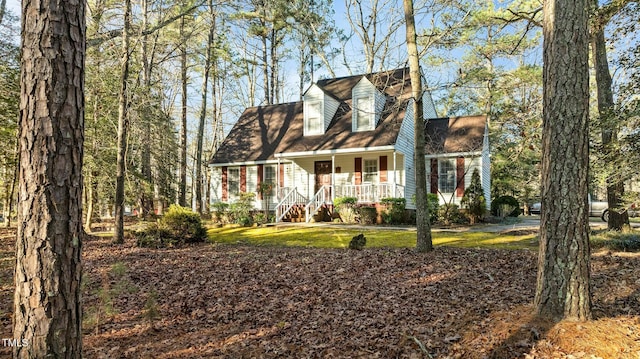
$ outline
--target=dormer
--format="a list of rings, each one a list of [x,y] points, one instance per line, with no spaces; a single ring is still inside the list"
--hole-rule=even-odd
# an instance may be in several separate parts
[[[374,130],[382,118],[381,114],[385,105],[386,99],[385,95],[374,86],[364,75],[362,78],[352,90],[352,132],[369,131]]]
[[[320,135],[324,134],[327,129],[339,106],[339,102],[331,96],[327,95],[320,87],[314,84],[305,92],[303,99],[304,101],[304,119],[303,136]]]

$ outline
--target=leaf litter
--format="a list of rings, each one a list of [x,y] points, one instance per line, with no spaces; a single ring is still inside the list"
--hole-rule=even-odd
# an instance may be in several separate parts
[[[168,250],[138,248],[130,244],[112,246],[107,239],[92,238],[84,243],[83,307],[85,316],[83,347],[85,358],[628,358],[640,356],[640,257],[634,254],[598,253],[592,259],[593,308],[595,320],[587,323],[549,323],[532,315],[536,276],[537,254],[523,250],[463,249],[439,246],[431,253],[417,254],[410,249],[368,249],[360,250],[236,246],[204,244]],[[4,286],[2,291],[3,337],[11,337],[10,317],[13,286]],[[13,247],[11,240],[3,237],[3,245]],[[10,353],[6,347],[0,354]]]

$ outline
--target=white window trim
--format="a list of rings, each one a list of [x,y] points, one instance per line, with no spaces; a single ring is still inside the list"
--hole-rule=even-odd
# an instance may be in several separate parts
[[[374,130],[375,126],[375,101],[373,95],[368,95],[366,96],[362,96],[356,97],[353,101],[355,116],[354,120],[355,123],[353,127],[353,132],[358,132]],[[358,107],[358,103],[362,100],[367,100],[369,103],[369,109],[363,112],[368,116],[370,120],[369,122],[369,126],[365,128],[361,128],[360,123],[360,111]]]
[[[304,136],[313,135],[319,135],[324,133],[324,104],[322,100],[311,100],[304,102]],[[319,105],[318,122],[319,128],[313,132],[310,128],[310,112],[313,105]]]
[[[448,194],[456,192],[457,182],[457,164],[455,158],[443,158],[438,160],[438,189],[441,193]],[[443,173],[442,164],[446,161],[453,164],[453,173],[454,171],[453,180],[453,190],[445,192],[441,182],[444,175],[449,175]]]
[[[379,159],[377,158],[363,158],[362,161],[362,182],[364,183],[379,184],[380,182],[380,172]],[[376,165],[376,171],[375,180],[373,181],[367,181],[365,178],[365,173],[367,173],[366,168],[366,162],[368,161],[375,161]]]

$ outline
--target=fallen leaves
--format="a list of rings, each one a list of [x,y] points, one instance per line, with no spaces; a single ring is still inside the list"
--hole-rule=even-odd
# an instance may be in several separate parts
[[[83,349],[87,358],[204,358],[227,357],[241,358],[308,357],[424,358],[556,357],[601,354],[587,345],[581,346],[575,340],[595,340],[588,323],[581,329],[572,330],[537,321],[530,313],[535,287],[536,255],[528,251],[480,250],[439,247],[431,253],[417,254],[409,249],[368,249],[357,251],[323,249],[201,245],[171,250],[140,249],[131,245],[111,246],[107,240],[92,239],[84,244],[84,263],[86,283],[83,294],[85,313],[105,304],[103,287],[108,286],[113,312],[95,327],[86,327]],[[619,326],[625,338],[610,345],[619,357],[640,351],[637,316],[640,311],[639,292],[640,257],[636,256],[602,255],[593,256],[594,309],[601,322],[597,332],[606,332],[606,325]],[[10,302],[3,291],[2,304]]]

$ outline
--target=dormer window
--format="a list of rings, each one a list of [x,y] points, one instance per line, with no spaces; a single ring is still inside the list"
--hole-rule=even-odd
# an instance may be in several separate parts
[[[324,127],[323,105],[322,101],[305,101],[304,107],[305,106],[304,110],[305,114],[304,135],[318,135],[323,133]]]
[[[359,97],[355,99],[355,113],[356,111],[354,131],[368,131],[374,129],[374,103],[372,95],[365,97]]]

